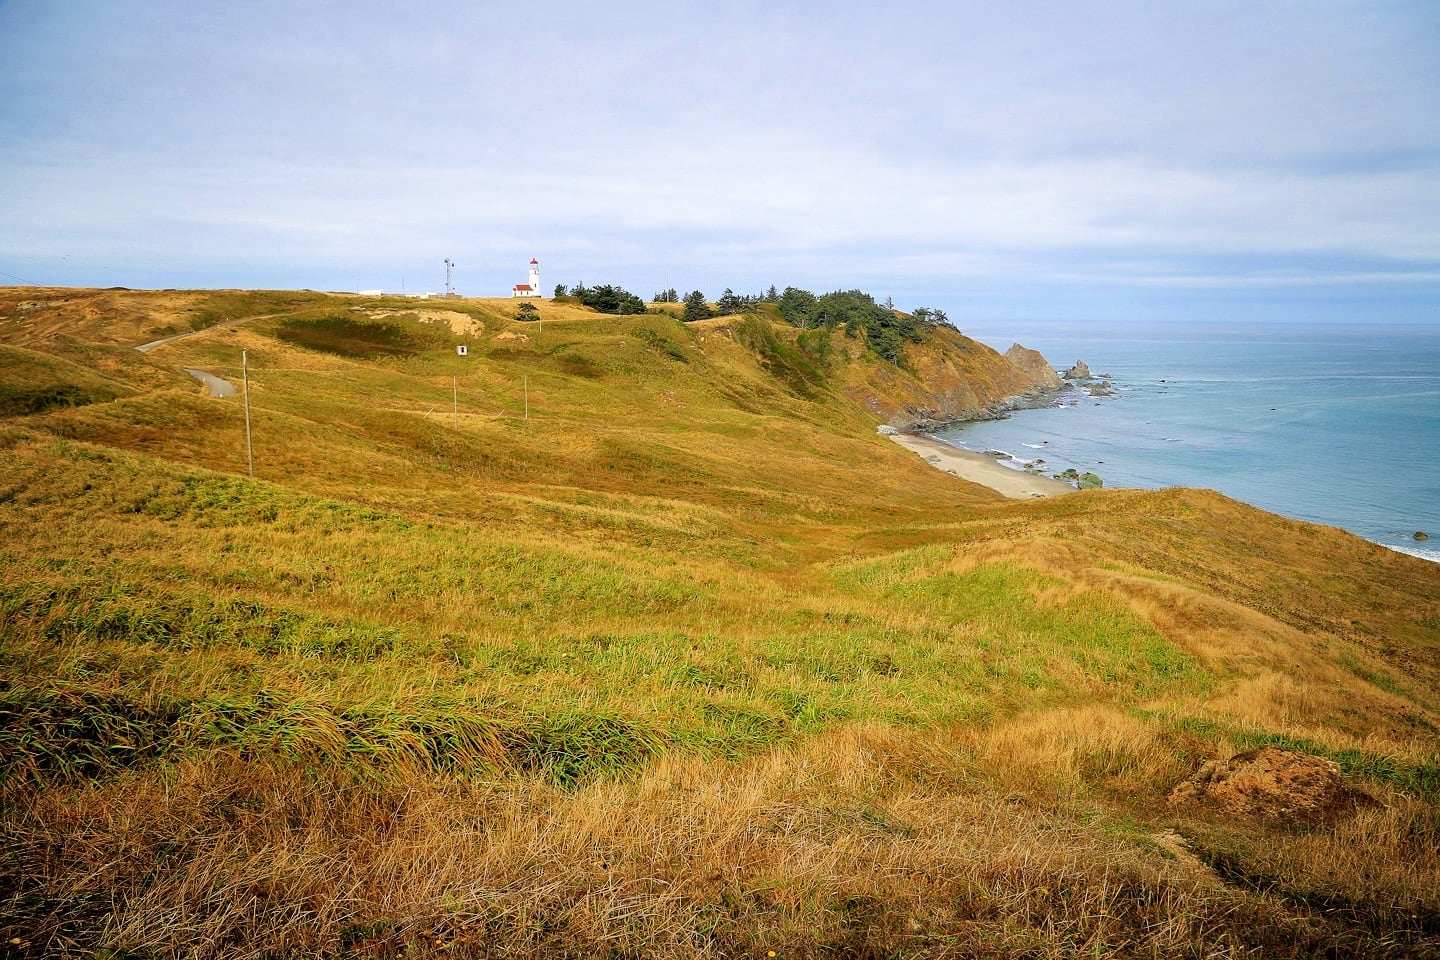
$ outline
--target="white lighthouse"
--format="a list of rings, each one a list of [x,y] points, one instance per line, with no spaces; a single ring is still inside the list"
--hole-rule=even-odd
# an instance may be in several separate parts
[[[532,258],[529,265],[529,282],[522,284],[516,284],[512,289],[512,298],[541,298],[539,264],[537,259]]]

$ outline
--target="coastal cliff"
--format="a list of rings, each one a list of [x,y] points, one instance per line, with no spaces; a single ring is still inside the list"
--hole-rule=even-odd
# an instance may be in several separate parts
[[[1063,388],[1063,381],[1056,369],[1038,351],[1027,348],[1015,342],[1004,354],[1005,359],[1022,370],[1045,389],[1052,390],[1059,390]]]
[[[1005,355],[951,327],[942,325],[927,329],[921,342],[906,345],[903,365],[884,363],[853,363],[845,393],[892,426],[901,429],[932,429],[952,422],[992,418],[1011,410],[1043,403],[1063,386],[1057,374],[1039,353],[1015,344]]]

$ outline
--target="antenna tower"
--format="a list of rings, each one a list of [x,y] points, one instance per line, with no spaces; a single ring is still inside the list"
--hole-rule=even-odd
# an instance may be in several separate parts
[[[444,261],[446,268],[446,297],[455,297],[452,279],[452,274],[454,263],[448,256]]]

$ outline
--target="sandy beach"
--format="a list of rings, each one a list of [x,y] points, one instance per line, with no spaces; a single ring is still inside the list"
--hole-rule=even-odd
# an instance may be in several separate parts
[[[1076,492],[1076,488],[1067,483],[1048,477],[1026,473],[1002,465],[989,455],[959,449],[927,437],[911,434],[894,434],[891,439],[917,454],[937,468],[977,484],[987,487],[1008,498],[1019,499],[1054,496]]]

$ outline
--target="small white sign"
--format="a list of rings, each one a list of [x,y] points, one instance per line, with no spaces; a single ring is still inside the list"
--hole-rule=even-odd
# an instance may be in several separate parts
[[[468,345],[456,345],[456,351],[457,355],[462,356],[468,356]]]

